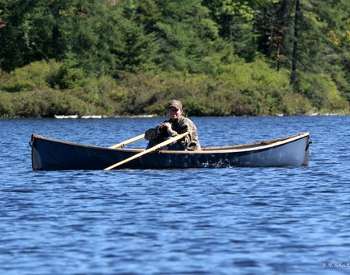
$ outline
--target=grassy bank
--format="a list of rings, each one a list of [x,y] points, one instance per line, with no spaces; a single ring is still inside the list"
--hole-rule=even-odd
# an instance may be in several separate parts
[[[267,115],[285,114],[289,115],[315,113],[349,113],[349,103],[341,94],[334,82],[327,75],[305,74],[301,75],[299,90],[295,93],[289,84],[289,73],[282,70],[278,72],[270,68],[264,60],[258,60],[252,63],[239,62],[221,67],[215,73],[207,74],[192,74],[177,72],[120,73],[117,79],[107,76],[94,77],[88,76],[81,70],[69,68],[62,64],[55,62],[35,62],[9,73],[0,73],[0,114],[1,118],[26,117],[54,117],[54,115],[104,115],[108,116],[121,115],[164,114],[164,105],[169,99],[176,98],[183,100],[188,115]]]

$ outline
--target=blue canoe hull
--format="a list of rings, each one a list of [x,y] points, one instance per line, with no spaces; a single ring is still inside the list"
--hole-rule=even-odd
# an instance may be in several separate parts
[[[275,167],[298,166],[307,165],[309,156],[309,133],[302,133],[297,135],[279,139],[264,141],[252,144],[220,147],[212,147],[204,148],[200,151],[170,151],[162,150],[142,156],[142,157],[129,162],[118,168],[139,169],[169,169],[174,168],[178,169],[191,168],[214,168],[237,167]],[[32,164],[33,170],[101,170],[111,165],[134,155],[142,151],[144,149],[115,149],[86,145],[77,144],[69,142],[47,138],[37,135],[32,135],[31,141],[32,151]]]

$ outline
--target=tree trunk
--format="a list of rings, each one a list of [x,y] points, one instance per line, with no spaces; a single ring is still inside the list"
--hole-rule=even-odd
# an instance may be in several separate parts
[[[295,0],[295,7],[294,26],[294,31],[293,44],[292,61],[292,65],[291,72],[290,81],[294,88],[296,88],[298,82],[297,73],[298,53],[297,55],[298,45],[298,41],[299,35],[298,37],[299,27],[299,21],[301,13],[300,2],[300,0]]]
[[[282,3],[278,11],[277,34],[277,39],[276,37],[277,42],[276,63],[277,71],[279,71],[281,64],[282,59],[286,54],[285,48],[287,31],[289,24],[289,17],[291,4],[291,0],[282,0]]]

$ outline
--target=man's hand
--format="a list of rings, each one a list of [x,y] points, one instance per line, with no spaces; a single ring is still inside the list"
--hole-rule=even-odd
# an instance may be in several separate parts
[[[172,129],[172,127],[170,123],[169,122],[165,122],[161,124],[160,127],[164,128],[162,127],[167,128],[168,131],[171,131]]]
[[[172,129],[172,127],[171,123],[167,122],[165,122],[160,125],[160,129],[165,129],[163,130],[167,129],[166,130],[170,137],[171,136],[176,136],[177,134],[177,132]]]

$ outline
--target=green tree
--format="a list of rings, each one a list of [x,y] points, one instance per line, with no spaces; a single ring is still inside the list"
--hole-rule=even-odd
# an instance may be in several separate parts
[[[168,0],[148,0],[144,1],[128,1],[129,7],[127,11],[129,18],[134,20],[143,26],[147,34],[151,34],[155,37],[158,47],[156,62],[160,68],[168,70],[177,70],[191,72],[199,72],[205,70],[210,70],[206,61],[210,56],[216,52],[219,46],[217,45],[220,41],[216,24],[210,18],[208,9],[202,5],[200,0],[189,1],[185,0],[174,1]]]
[[[0,4],[0,8],[3,12],[3,18],[7,27],[0,29],[0,41],[2,46],[0,50],[0,67],[6,70],[11,70],[37,60],[50,59],[63,60],[67,58],[76,60],[76,65],[91,73],[99,74],[108,73],[114,73],[118,70],[134,70],[138,67],[152,62],[155,47],[152,35],[145,35],[143,28],[131,20],[123,16],[123,6],[118,4],[113,6],[97,0],[84,1],[80,0],[57,0],[47,1],[41,0],[33,1],[15,0],[3,0]]]

